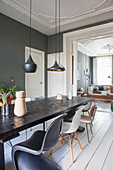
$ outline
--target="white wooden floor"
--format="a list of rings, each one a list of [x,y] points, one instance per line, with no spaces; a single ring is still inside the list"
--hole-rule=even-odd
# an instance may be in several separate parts
[[[98,111],[96,113],[95,119],[93,123],[93,134],[92,136],[90,132],[90,144],[88,144],[86,131],[82,132],[83,133],[77,132],[77,134],[79,139],[82,146],[83,150],[81,151],[77,142],[75,138],[73,138],[73,144],[72,142],[73,148],[74,161],[73,165],[71,159],[71,155],[68,137],[65,137],[65,141],[61,145],[61,137],[59,140],[56,146],[52,155],[51,157],[48,152],[43,153],[52,161],[56,163],[61,169],[62,170],[68,170],[66,169],[73,170],[113,170],[113,114],[110,110],[110,103],[97,103],[97,107]],[[12,165],[11,158],[11,148],[7,145],[9,144],[5,143],[5,154],[6,166],[6,170],[14,170],[13,163]],[[18,137],[12,140],[13,144],[17,143],[23,140],[25,140],[26,136],[25,137],[25,132],[22,132],[20,137]],[[39,127],[34,127],[32,133],[29,129],[28,132],[28,138],[32,134],[34,130],[37,130],[37,128],[41,129],[42,125],[37,126]]]

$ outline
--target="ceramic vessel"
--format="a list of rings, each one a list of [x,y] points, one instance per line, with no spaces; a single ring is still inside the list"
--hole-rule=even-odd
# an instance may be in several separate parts
[[[23,116],[27,113],[27,109],[25,99],[25,92],[23,91],[17,91],[16,94],[15,104],[14,109],[14,114],[19,117]]]
[[[57,97],[56,99],[59,100],[63,100],[63,98],[62,94],[59,94],[58,92]]]

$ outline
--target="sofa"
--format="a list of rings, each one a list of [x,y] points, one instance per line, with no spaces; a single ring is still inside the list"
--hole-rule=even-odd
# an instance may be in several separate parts
[[[103,94],[98,94],[85,92],[82,94],[82,97],[91,97],[95,99],[93,100],[97,100],[108,101],[113,101],[113,94],[105,94],[107,95]]]

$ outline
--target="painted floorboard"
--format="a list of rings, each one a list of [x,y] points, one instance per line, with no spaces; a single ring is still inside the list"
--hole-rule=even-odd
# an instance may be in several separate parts
[[[106,155],[106,159],[101,170],[113,170],[113,140],[112,141],[110,148],[109,148],[108,154]],[[112,132],[113,132],[113,129],[112,129]],[[112,139],[113,139],[113,138]]]

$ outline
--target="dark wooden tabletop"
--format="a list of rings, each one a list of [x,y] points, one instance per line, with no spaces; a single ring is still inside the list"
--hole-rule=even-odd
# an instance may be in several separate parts
[[[1,140],[17,133],[23,130],[36,125],[44,122],[59,115],[63,113],[68,112],[74,109],[75,109],[81,105],[86,103],[86,102],[94,100],[92,99],[94,98],[80,97],[73,97],[73,100],[66,100],[68,99],[64,96],[63,95],[63,100],[57,100],[56,97],[46,98],[44,99],[27,102],[27,113],[25,116],[21,117],[20,118],[14,115],[14,105],[10,105],[9,108],[9,115],[5,117],[2,116],[0,112],[0,140]]]

